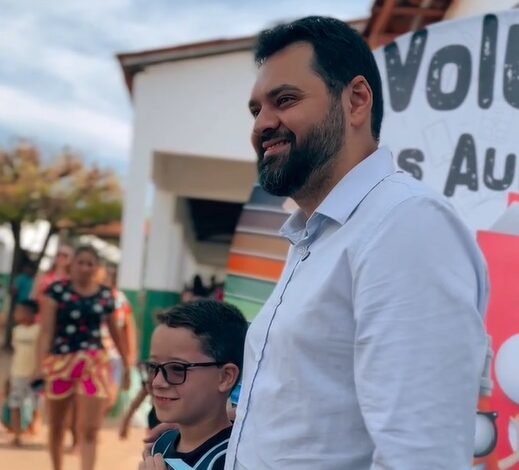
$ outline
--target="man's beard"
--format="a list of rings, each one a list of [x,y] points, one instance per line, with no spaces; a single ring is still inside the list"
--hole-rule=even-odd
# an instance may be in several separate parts
[[[312,176],[316,175],[325,168],[327,164],[335,159],[343,144],[345,135],[344,114],[340,99],[332,97],[332,101],[329,111],[323,120],[312,128],[296,147],[296,136],[291,131],[275,131],[262,137],[262,142],[272,139],[283,139],[290,142],[290,151],[287,155],[264,158],[264,148],[260,151],[257,164],[260,184],[264,190],[273,195],[290,197],[304,189]]]

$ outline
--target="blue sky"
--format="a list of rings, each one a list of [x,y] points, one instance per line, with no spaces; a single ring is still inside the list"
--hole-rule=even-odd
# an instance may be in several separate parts
[[[312,14],[331,15],[345,20],[369,16],[371,0],[363,0],[190,0],[0,0],[0,146],[11,146],[20,138],[29,138],[51,155],[66,145],[82,153],[86,158],[124,173],[129,154],[132,114],[130,101],[115,54],[170,46],[203,40],[250,35],[275,22]]]

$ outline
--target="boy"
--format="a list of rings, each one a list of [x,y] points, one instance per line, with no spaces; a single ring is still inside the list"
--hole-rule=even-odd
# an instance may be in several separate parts
[[[38,311],[38,304],[33,300],[25,300],[18,303],[15,308],[14,317],[16,324],[13,330],[13,344],[14,354],[12,359],[9,382],[10,384],[10,390],[8,398],[8,404],[11,414],[11,426],[14,433],[13,445],[20,446],[22,429],[21,410],[27,398],[32,399],[35,405],[35,396],[31,386],[31,382],[36,366],[36,349],[40,326],[35,321],[35,317]]]
[[[156,441],[149,456],[139,465],[139,470],[187,470],[196,466],[197,470],[223,470],[228,440],[232,429],[232,424],[227,415],[226,406],[230,394],[240,377],[243,358],[244,343],[248,324],[241,312],[233,306],[212,300],[202,300],[176,306],[158,316],[159,324],[152,335],[150,361],[145,364],[149,385],[158,419],[162,422],[176,423],[179,431],[168,431]]]

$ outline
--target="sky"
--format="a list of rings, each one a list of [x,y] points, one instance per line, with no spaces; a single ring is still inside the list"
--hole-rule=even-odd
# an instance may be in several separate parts
[[[87,0],[0,0],[0,147],[12,147],[21,139],[30,139],[48,155],[57,154],[65,145],[84,155],[85,159],[124,174],[130,152],[132,117],[131,102],[115,54],[167,47],[211,39],[229,38],[251,35],[276,22],[313,14],[328,15],[347,20],[370,16],[371,0]]]

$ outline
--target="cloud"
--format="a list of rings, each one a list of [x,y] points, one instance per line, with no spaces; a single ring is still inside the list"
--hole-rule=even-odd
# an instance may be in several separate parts
[[[92,156],[101,155],[120,161],[128,160],[131,129],[131,106],[120,68],[115,58],[115,53],[158,48],[210,39],[251,35],[274,22],[312,14],[330,15],[345,19],[367,16],[371,0],[320,0],[265,0],[261,2],[241,0],[108,0],[88,2],[81,0],[70,0],[59,2],[36,0],[1,0],[0,29],[2,33],[0,44],[0,142],[7,135],[24,135],[35,139],[42,138],[61,146],[68,144]]]
[[[74,148],[81,149],[99,149],[100,153],[111,154],[116,158],[125,158],[128,152],[131,135],[130,125],[126,121],[113,118],[94,110],[76,106],[65,106],[51,102],[47,102],[8,86],[0,85],[0,125],[10,129],[19,136],[28,137],[36,134],[50,141],[57,141],[62,145],[69,145]]]

